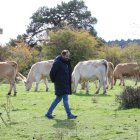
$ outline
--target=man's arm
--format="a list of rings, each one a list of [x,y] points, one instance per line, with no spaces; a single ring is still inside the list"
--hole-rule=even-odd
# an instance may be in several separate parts
[[[50,72],[50,78],[52,82],[55,82],[55,80],[59,67],[59,62],[57,61],[56,60],[53,64],[52,68]]]

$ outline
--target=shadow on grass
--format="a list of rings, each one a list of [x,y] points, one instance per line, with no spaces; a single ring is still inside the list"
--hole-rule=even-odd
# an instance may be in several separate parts
[[[74,93],[74,95],[79,96],[93,96],[93,94],[80,93]]]
[[[20,111],[29,110],[26,108],[17,109],[19,108],[13,108],[12,111]]]
[[[36,91],[32,90],[30,91],[25,91],[25,94],[32,94],[30,93],[35,94],[42,93],[42,94],[46,93],[50,93],[50,91],[40,90]]]
[[[76,127],[76,122],[75,124],[74,120],[65,119],[67,120],[54,119],[56,122],[53,126],[53,127],[58,128],[72,129],[75,129]]]
[[[94,94],[93,96],[103,97],[107,97],[112,96],[108,94],[104,94],[100,93],[102,94]]]
[[[93,96],[91,97],[95,96],[102,97],[108,97],[112,95],[107,94],[103,94],[101,93],[97,94],[93,93],[95,94],[90,94],[80,93],[76,93],[73,95],[80,96],[88,96],[86,97]]]

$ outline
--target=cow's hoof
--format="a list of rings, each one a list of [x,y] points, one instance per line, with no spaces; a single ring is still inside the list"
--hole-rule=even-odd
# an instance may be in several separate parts
[[[95,94],[98,94],[99,92],[100,91],[96,91]]]
[[[48,89],[46,89],[46,92],[48,92]]]
[[[16,93],[15,91],[14,96],[16,96],[17,92]]]
[[[99,95],[95,93],[93,96],[97,96]]]
[[[6,95],[10,96],[12,94],[10,92]]]

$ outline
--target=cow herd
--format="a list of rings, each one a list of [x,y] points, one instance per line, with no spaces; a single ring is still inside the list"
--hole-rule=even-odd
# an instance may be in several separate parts
[[[85,88],[87,93],[89,92],[89,82],[93,82],[95,81],[97,89],[95,92],[95,95],[99,93],[101,87],[103,86],[103,94],[105,94],[108,87],[110,85],[111,90],[115,84],[117,79],[120,79],[120,85],[126,86],[125,85],[124,80],[124,76],[132,77],[136,79],[136,84],[140,77],[140,72],[139,65],[136,63],[124,63],[118,64],[114,69],[114,65],[110,62],[104,59],[99,59],[101,60],[94,60],[82,61],[77,64],[74,68],[73,72],[72,73],[72,92],[75,93],[79,82],[82,86],[86,86],[81,88]],[[10,87],[8,93],[8,95],[10,95],[13,88],[14,94],[16,97],[16,90],[15,79],[18,78],[23,81],[24,81],[26,90],[28,91],[31,89],[32,85],[35,81],[36,84],[35,89],[35,91],[38,91],[38,86],[41,80],[43,80],[45,84],[46,88],[46,91],[48,91],[48,84],[49,74],[53,64],[54,60],[49,60],[47,61],[43,61],[33,64],[28,74],[27,78],[22,75],[18,70],[18,64],[14,61],[0,62],[0,78],[5,78],[9,81]],[[96,82],[99,81],[98,83]]]

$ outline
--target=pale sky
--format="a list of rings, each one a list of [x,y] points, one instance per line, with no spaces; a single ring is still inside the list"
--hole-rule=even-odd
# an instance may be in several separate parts
[[[111,40],[122,39],[126,40],[129,39],[140,39],[140,0],[84,0],[85,4],[88,8],[89,11],[91,11],[93,17],[96,17],[98,21],[95,27],[99,37],[101,37],[107,41]],[[0,44],[3,44],[8,42],[11,37],[12,39],[16,38],[18,34],[22,34],[26,32],[27,26],[30,22],[30,18],[34,12],[36,12],[39,7],[46,6],[50,8],[53,7],[57,6],[57,4],[61,4],[62,1],[68,2],[70,0],[0,0],[0,28],[3,28],[3,32],[2,36],[0,33]]]

